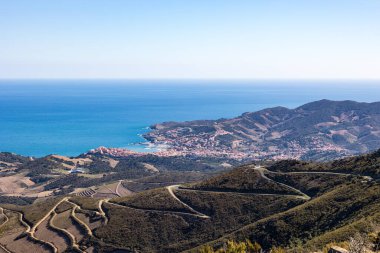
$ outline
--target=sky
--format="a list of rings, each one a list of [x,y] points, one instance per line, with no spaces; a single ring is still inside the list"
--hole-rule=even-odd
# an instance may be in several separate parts
[[[63,78],[168,79],[380,79],[380,0],[194,0],[66,0],[62,1],[42,0],[0,0],[0,79]]]

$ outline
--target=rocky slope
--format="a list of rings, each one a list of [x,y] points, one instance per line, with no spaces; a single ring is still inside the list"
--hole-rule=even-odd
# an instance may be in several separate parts
[[[351,101],[337,101],[321,100],[292,109],[281,107],[270,108],[255,112],[245,113],[238,117],[230,119],[208,120],[181,122],[166,122],[152,126],[153,131],[147,133],[144,137],[153,143],[167,145],[170,151],[203,156],[214,156],[240,158],[269,159],[281,159],[288,158],[322,160],[329,160],[340,157],[358,154],[372,151],[380,147],[380,102],[372,103],[362,103]]]

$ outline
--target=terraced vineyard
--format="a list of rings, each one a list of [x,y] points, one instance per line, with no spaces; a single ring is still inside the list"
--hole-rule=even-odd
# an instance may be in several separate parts
[[[127,189],[122,181],[84,190],[72,195],[41,200],[30,206],[22,206],[3,204],[0,210],[0,240],[1,250],[8,252],[24,252],[31,249],[36,252],[129,252],[133,251],[150,252],[162,252],[197,251],[199,246],[203,244],[219,245],[228,239],[240,239],[249,238],[254,241],[258,241],[265,247],[276,245],[288,245],[293,238],[298,238],[311,248],[321,245],[321,241],[309,241],[311,234],[313,238],[343,227],[355,220],[355,214],[362,213],[366,210],[379,210],[380,202],[380,185],[370,177],[354,174],[323,171],[293,171],[289,172],[271,171],[261,166],[248,165],[198,183],[179,185],[175,184],[156,189],[134,193]],[[339,213],[347,209],[354,204],[355,209],[343,216]],[[350,196],[344,198],[341,194],[347,191],[351,192]],[[337,215],[329,216],[329,220],[324,220],[329,212]],[[309,220],[314,222],[312,228],[307,225]],[[380,218],[370,216],[375,220]],[[292,226],[299,227],[299,231]],[[308,216],[314,214],[313,218]]]

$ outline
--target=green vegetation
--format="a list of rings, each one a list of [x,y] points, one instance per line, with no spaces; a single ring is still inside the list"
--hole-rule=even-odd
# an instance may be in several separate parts
[[[184,245],[189,243],[189,237],[192,233],[193,227],[203,226],[204,221],[193,217],[185,216],[180,216],[171,214],[146,212],[145,211],[113,206],[113,205],[105,203],[104,206],[109,217],[108,223],[95,231],[95,237],[100,238],[105,243],[109,245],[114,245],[115,248],[126,248],[133,249],[137,251],[148,252],[178,252],[178,246],[172,247],[172,243],[179,243],[179,245]],[[207,234],[200,234],[197,236],[203,236],[208,237]]]
[[[225,193],[199,192],[188,190],[179,190],[175,192],[177,197],[195,209],[207,215],[211,216],[214,228],[216,231],[229,230],[235,229],[243,225],[251,223],[273,214],[284,211],[301,204],[304,203],[304,200],[292,197],[281,196],[249,195]]]
[[[238,168],[224,174],[206,180],[195,184],[190,187],[194,189],[205,190],[229,191],[242,192],[259,193],[282,194],[299,194],[293,191],[289,188],[277,183],[273,181],[268,180],[262,177],[259,172],[253,169],[253,166],[243,166]]]
[[[137,194],[131,197],[116,198],[112,200],[121,203],[125,203],[129,206],[134,205],[136,209],[118,207],[111,204],[104,204],[109,220],[108,224],[96,230],[96,236],[102,239],[104,243],[115,245],[115,247],[130,248],[144,252],[178,252],[217,238],[229,231],[258,220],[274,213],[286,210],[304,202],[294,197],[276,196],[243,195],[239,194],[199,192],[188,190],[179,190],[175,191],[176,196],[196,210],[211,216],[211,219],[204,219],[193,216],[176,214],[170,211],[190,211],[182,210],[183,206],[168,195],[166,189],[158,189]],[[162,212],[145,212],[144,209],[157,210]]]
[[[24,163],[30,160],[29,159],[28,157],[21,156],[13,153],[7,152],[0,152],[0,161],[2,161],[8,163]]]
[[[286,160],[277,162],[273,164],[269,167],[269,170],[286,172],[307,171],[321,171],[338,172],[361,175],[364,176],[371,176],[375,178],[380,178],[380,149],[375,152],[369,154],[351,157],[340,159],[334,161],[322,163],[312,162],[293,160]]]
[[[179,202],[174,199],[169,193],[169,191],[165,188],[158,188],[160,189],[155,189],[142,192],[131,196],[112,199],[111,201],[119,204],[131,207],[142,209],[157,210],[172,211],[185,212],[189,212],[189,210]]]
[[[1,224],[3,225],[0,225],[0,237],[8,231],[17,228],[21,226],[19,220],[19,216],[18,214],[14,212],[10,212],[6,211],[7,212],[4,212],[7,216],[9,220],[8,221],[6,224],[2,223]]]
[[[371,215],[371,214],[367,216],[348,224],[313,238],[305,243],[305,248],[312,249],[318,249],[323,247],[323,245],[328,245],[332,242],[342,242],[333,244],[346,248],[348,247],[347,243],[348,239],[352,236],[357,232],[364,233],[369,233],[374,230],[371,224],[380,224],[380,212],[378,212]]]
[[[250,235],[249,239],[258,241],[266,248],[276,245],[288,245],[296,239],[302,242],[306,241],[330,231],[352,223],[360,217],[371,217],[380,210],[380,184],[368,184],[354,183],[347,185],[339,186],[332,191],[301,205],[284,212],[270,216],[257,222],[255,222],[221,238],[220,240],[231,239],[239,239],[243,236]],[[334,241],[337,238],[329,238]]]
[[[102,157],[95,156],[91,156],[90,159],[93,161],[90,163],[80,166],[86,168],[90,171],[91,174],[106,173],[111,172],[113,169],[110,165],[108,161],[107,161]]]
[[[55,160],[49,158],[51,157],[43,157],[45,158],[40,158],[26,162],[19,167],[17,171],[21,171],[25,170],[29,172],[28,173],[27,176],[31,177],[32,180],[38,183],[41,182],[42,176],[51,174],[55,174],[51,171],[56,170],[61,170],[66,168],[62,165],[63,164],[58,162]]]
[[[36,199],[36,198],[29,197],[25,197],[7,196],[0,196],[0,205],[3,204],[9,204],[21,206],[28,205],[32,204]]]
[[[184,171],[180,172],[172,171],[164,171],[164,172],[133,180],[134,181],[124,181],[122,185],[131,190],[135,192],[138,192],[155,188],[169,186],[169,185],[187,183],[195,182],[203,180],[215,174],[210,171],[210,173],[190,171]]]
[[[134,183],[137,189],[178,184],[182,182],[191,182],[178,187],[170,187],[174,196],[166,187],[139,192],[127,197],[119,197],[109,200],[75,196],[69,196],[70,201],[80,206],[75,212],[91,226],[93,235],[79,241],[80,247],[94,247],[94,252],[112,252],[118,250],[141,252],[179,252],[183,251],[211,253],[258,252],[262,249],[274,253],[294,253],[327,250],[332,244],[352,248],[355,241],[365,240],[368,246],[374,249],[380,244],[380,227],[375,228],[370,224],[380,224],[380,184],[376,170],[354,168],[352,172],[344,168],[355,161],[361,166],[376,168],[380,163],[374,158],[379,156],[375,154],[345,159],[335,162],[327,163],[284,161],[270,164],[272,171],[250,165],[241,166],[224,174],[209,177],[216,171],[202,172],[189,171],[177,172],[169,171],[157,172],[144,168],[144,172],[137,172],[137,168],[127,169],[135,160],[121,162],[109,173],[100,178],[90,178],[79,175],[57,175],[51,172],[45,176],[55,176],[43,188],[54,190],[61,187],[63,192],[79,187],[88,187],[94,184],[99,186],[116,178],[121,178],[125,175],[143,177],[127,180],[123,183],[128,187]],[[9,197],[0,197],[6,214],[13,210],[23,213],[25,219],[30,225],[35,224],[51,210],[61,198],[38,199],[31,204],[34,199],[28,199]],[[75,229],[75,224],[70,216],[72,205],[64,202],[56,208],[55,225]],[[332,168],[332,164],[340,165],[340,169]],[[160,163],[156,161],[155,168],[159,167]],[[313,198],[304,198],[304,193]],[[199,182],[192,182],[203,178],[207,178]],[[0,219],[6,222],[6,215]],[[364,176],[371,174],[372,179]],[[10,215],[13,220],[16,213]]]
[[[333,189],[339,185],[347,183],[354,180],[358,180],[358,178],[353,176],[340,175],[322,174],[308,174],[304,173],[300,174],[272,173],[266,173],[266,176],[271,179],[285,184],[293,187],[303,192],[312,197],[319,196]]]
[[[71,210],[73,207],[73,205],[65,201],[63,202],[59,205],[57,207],[55,210],[56,213],[60,213],[64,212],[68,210]]]
[[[98,207],[99,199],[97,199],[86,197],[76,196],[72,196],[70,199],[70,201],[78,205],[83,209],[94,211],[98,211]]]
[[[227,242],[224,246],[220,248],[215,251],[211,246],[207,245],[202,247],[199,251],[199,253],[261,253],[262,251],[262,247],[256,242],[252,243],[251,241],[247,239],[247,240],[243,242],[227,241]],[[279,249],[275,249],[270,252],[273,252],[280,253],[281,251],[277,250]]]
[[[34,204],[21,206],[13,205],[3,205],[5,208],[23,213],[25,220],[31,225],[35,224],[38,221],[46,215],[62,198],[51,198],[44,200],[40,201],[36,201]]]
[[[219,159],[205,159],[197,160],[193,158],[183,157],[160,157],[148,154],[140,157],[131,156],[129,157],[112,157],[113,166],[110,165],[110,157],[103,155],[93,155],[85,154],[78,157],[77,159],[82,159],[80,167],[84,168],[86,175],[78,174],[70,174],[70,169],[77,165],[71,160],[76,158],[67,158],[56,156],[48,156],[35,159],[31,159],[19,156],[9,153],[0,153],[0,157],[7,161],[17,162],[16,172],[25,175],[38,185],[43,185],[44,191],[53,191],[54,195],[66,195],[72,192],[77,188],[87,188],[121,180],[128,180],[124,185],[135,191],[139,191],[166,186],[179,181],[183,183],[199,181],[207,177],[211,174],[224,169],[220,164],[224,162]],[[156,169],[158,170],[149,169],[149,166]],[[237,162],[230,161],[232,164]]]

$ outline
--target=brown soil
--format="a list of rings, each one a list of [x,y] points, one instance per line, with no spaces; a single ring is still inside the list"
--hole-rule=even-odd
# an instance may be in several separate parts
[[[37,229],[35,235],[37,238],[45,241],[50,242],[56,246],[58,250],[58,252],[63,252],[67,249],[70,244],[70,243],[69,239],[60,234],[49,227],[49,219],[44,220]]]
[[[133,194],[133,192],[128,189],[122,186],[124,185],[120,184],[118,188],[118,194],[121,196],[128,196]]]
[[[5,194],[20,194],[24,192],[26,188],[34,185],[34,182],[31,181],[30,178],[26,177],[22,174],[18,174],[20,175],[15,175],[3,177],[0,177],[0,193]]]
[[[71,211],[72,210],[67,210],[67,211],[57,214],[57,215],[54,220],[54,225],[62,229],[65,229],[75,237],[77,242],[81,241],[85,235],[85,231],[70,217]]]
[[[101,219],[99,219],[95,221],[91,221],[90,217],[88,217],[90,216],[82,213],[76,213],[77,218],[78,218],[90,227],[91,230],[95,229],[101,226],[102,224]]]
[[[6,247],[9,251],[14,252],[22,252],[45,253],[50,253],[50,251],[39,244],[34,243],[28,240],[27,237],[23,236],[22,235],[25,230],[25,228],[19,223],[18,218],[18,214],[13,212],[6,212],[10,219],[3,229],[3,233],[0,239],[0,244]]]

